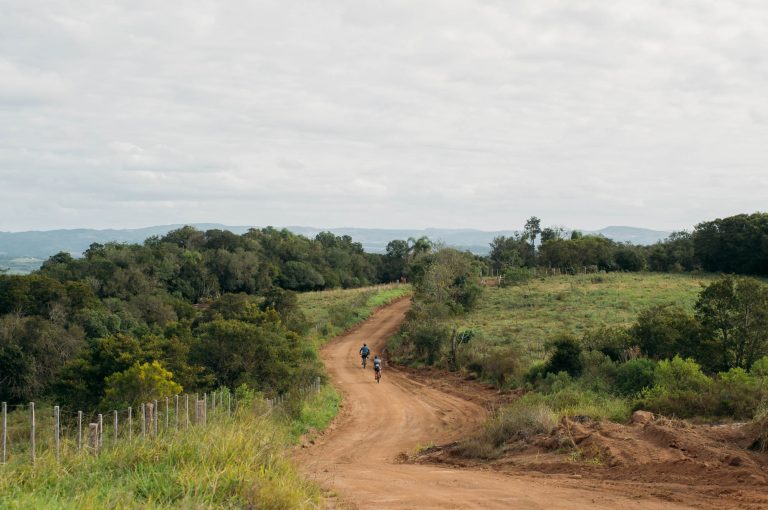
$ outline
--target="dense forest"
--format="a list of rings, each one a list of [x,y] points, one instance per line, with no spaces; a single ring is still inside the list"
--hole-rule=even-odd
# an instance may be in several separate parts
[[[0,401],[19,402],[43,396],[82,406],[119,406],[140,398],[147,388],[172,394],[181,386],[188,391],[226,385],[231,387],[245,383],[259,391],[278,392],[313,379],[319,371],[315,353],[302,338],[308,326],[296,304],[295,291],[362,286],[400,277],[392,256],[366,254],[352,239],[321,232],[313,240],[271,227],[238,235],[219,230],[200,231],[185,227],[138,244],[93,244],[80,259],[61,252],[47,260],[38,272],[26,276],[0,275]]]

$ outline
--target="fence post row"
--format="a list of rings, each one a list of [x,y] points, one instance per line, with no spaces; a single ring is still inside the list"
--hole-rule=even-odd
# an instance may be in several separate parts
[[[93,455],[98,455],[104,447],[104,415],[99,413],[93,423],[87,423],[88,433],[87,441],[84,440],[84,412],[80,409],[77,413],[77,451],[81,452],[84,448]],[[138,409],[141,415],[141,437],[146,438],[147,434],[158,438],[159,430],[159,400],[148,403],[142,403]],[[228,418],[233,415],[233,398],[228,388],[223,390],[210,392],[210,408],[213,417],[226,410]],[[174,395],[174,427],[177,432],[183,419],[184,428],[190,427],[190,394],[184,394],[183,410],[184,414],[181,418],[181,395]],[[61,461],[61,407],[56,404],[53,408],[53,444],[56,461]],[[197,393],[193,395],[195,425],[207,425],[207,416],[209,393],[204,393],[200,399]],[[35,402],[29,402],[30,435],[30,461],[35,465],[37,458],[37,427]],[[0,463],[5,464],[8,459],[8,404],[2,401],[1,432],[2,452],[0,458]],[[113,441],[112,446],[117,446],[120,437],[119,418],[119,410],[115,409],[112,413]],[[127,431],[122,435],[131,441],[133,436],[133,407],[128,407]],[[171,402],[169,397],[165,397],[165,431],[169,430],[171,425],[170,416]],[[287,397],[283,393],[265,401],[271,407],[284,403]],[[311,388],[319,392],[321,379],[317,377],[311,386],[301,389],[299,393],[308,394]],[[226,396],[226,409],[224,401]]]

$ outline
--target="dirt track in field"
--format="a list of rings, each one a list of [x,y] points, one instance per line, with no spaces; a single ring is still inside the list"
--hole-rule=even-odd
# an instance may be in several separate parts
[[[440,390],[440,384],[426,384],[385,366],[381,383],[376,384],[372,368],[362,369],[359,362],[358,349],[366,341],[374,352],[380,352],[389,337],[397,331],[410,304],[406,298],[380,310],[355,330],[332,341],[321,352],[333,384],[343,393],[344,403],[342,411],[329,430],[311,445],[296,452],[294,460],[303,472],[328,490],[328,506],[332,508],[439,509],[656,509],[700,508],[712,503],[711,497],[699,498],[687,488],[677,495],[674,487],[659,491],[646,480],[641,482],[583,479],[577,474],[550,474],[521,471],[502,473],[476,467],[470,469],[430,464],[402,463],[402,459],[424,446],[446,443],[471,434],[484,420],[487,414],[479,399],[463,399],[458,392]]]

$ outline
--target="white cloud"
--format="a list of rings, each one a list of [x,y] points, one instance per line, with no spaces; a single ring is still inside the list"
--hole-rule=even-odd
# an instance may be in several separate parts
[[[679,0],[666,3],[469,0],[200,1],[128,2],[13,0],[4,4],[0,32],[0,229],[125,226],[190,221],[219,221],[227,223],[512,228],[534,213],[548,223],[593,229],[620,220],[643,227],[680,228],[717,216],[764,208],[768,91],[768,6],[752,1]]]

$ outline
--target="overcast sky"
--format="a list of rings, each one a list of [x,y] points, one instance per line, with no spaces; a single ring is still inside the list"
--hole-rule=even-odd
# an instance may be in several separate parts
[[[585,229],[625,224],[662,229],[689,228],[700,220],[768,209],[768,4],[762,0],[619,1],[529,0],[416,0],[72,1],[0,0],[0,230],[126,227],[189,222],[219,222],[234,225],[309,225],[323,227],[472,227],[487,230],[521,227],[528,216],[539,215],[541,222]]]

